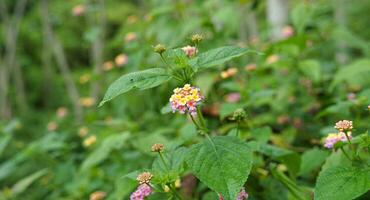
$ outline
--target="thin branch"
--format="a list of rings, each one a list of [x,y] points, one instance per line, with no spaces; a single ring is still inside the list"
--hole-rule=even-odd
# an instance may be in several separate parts
[[[48,7],[48,0],[41,0],[41,7],[40,11],[43,27],[44,34],[46,35],[46,41],[50,44],[58,66],[64,80],[69,96],[74,107],[75,116],[78,122],[80,122],[82,118],[82,107],[79,103],[79,94],[76,86],[72,78],[70,70],[65,53],[61,44],[58,38],[54,34],[50,20],[49,21],[50,17]]]
[[[95,22],[94,17],[95,16],[90,16],[89,19],[90,23],[88,23],[92,26],[97,26],[99,29],[99,33],[97,37],[93,42],[91,48],[91,61],[94,66],[93,72],[94,76],[99,77],[93,81],[92,80],[91,87],[91,94],[92,98],[97,99],[99,99],[101,87],[100,89],[102,75],[101,77],[102,72],[102,68],[104,60],[104,50],[105,34],[106,20],[106,16],[104,2],[103,0],[99,0],[98,3],[100,13],[97,13],[97,22]],[[87,1],[90,3],[91,5],[91,1]],[[94,13],[91,14],[94,15]]]

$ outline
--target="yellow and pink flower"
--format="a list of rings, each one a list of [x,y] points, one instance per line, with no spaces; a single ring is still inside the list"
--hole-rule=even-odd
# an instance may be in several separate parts
[[[352,137],[351,132],[347,132],[348,136],[348,140],[344,132],[338,132],[340,133],[335,133],[327,134],[329,135],[325,138],[325,142],[324,147],[328,148],[329,149],[333,148],[336,143],[340,141],[345,142],[352,139]]]
[[[185,84],[184,87],[174,89],[174,93],[171,97],[170,100],[170,104],[172,109],[174,113],[177,111],[182,114],[184,114],[187,112],[191,114],[192,115],[196,115],[196,108],[201,102],[204,98],[201,94],[199,88],[190,86],[190,84]]]

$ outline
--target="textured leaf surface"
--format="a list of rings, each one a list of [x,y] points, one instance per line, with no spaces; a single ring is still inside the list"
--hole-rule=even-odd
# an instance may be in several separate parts
[[[362,194],[366,192],[370,189],[370,168],[348,167],[333,167],[321,172],[318,178],[315,189],[315,200],[349,200],[354,199]]]
[[[315,149],[311,149],[303,153],[301,163],[299,175],[308,175],[314,170],[316,170],[320,168],[321,166],[325,161],[329,154],[329,152],[324,150],[321,150],[317,148],[313,148]]]
[[[197,70],[205,69],[211,67],[222,64],[223,63],[234,58],[241,56],[250,51],[250,49],[233,46],[226,46],[224,47],[216,48],[200,54],[190,62]]]
[[[162,153],[164,159],[166,163],[166,166],[163,162],[159,155],[157,156],[152,165],[152,168],[154,175],[153,183],[154,182],[156,181],[160,183],[167,182],[171,182],[176,180],[184,170],[184,162],[187,152],[187,148],[183,147],[181,147],[174,150],[164,151],[166,152]]]
[[[127,92],[133,89],[138,89],[142,90],[152,88],[162,84],[163,83],[168,81],[172,78],[167,73],[165,69],[159,68],[154,68],[145,70],[126,74],[122,76],[111,84],[108,89],[103,99],[98,106],[101,106],[107,102],[122,94]]]
[[[225,136],[215,137],[205,140],[201,143],[192,146],[187,156],[186,161],[197,178],[198,178],[211,189],[221,194],[225,200],[235,200],[239,191],[246,181],[250,172],[252,163],[252,152],[246,143],[234,137]]]

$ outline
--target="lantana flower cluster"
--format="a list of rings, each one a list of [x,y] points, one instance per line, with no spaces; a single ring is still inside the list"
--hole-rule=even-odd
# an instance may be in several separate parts
[[[347,139],[344,132],[341,132],[337,133],[332,133],[330,134],[326,137],[324,147],[328,148],[329,149],[333,148],[336,143],[340,141],[345,142],[347,141]],[[350,132],[348,135],[349,139],[352,139],[352,136]]]
[[[149,196],[152,192],[152,188],[147,184],[143,184],[139,185],[139,186],[136,191],[131,194],[130,199],[131,200],[144,200],[145,197]]]
[[[325,139],[325,142],[324,147],[328,148],[329,149],[333,148],[336,143],[340,141],[345,142],[352,139],[352,135],[351,130],[353,129],[353,125],[352,121],[346,120],[341,120],[336,123],[334,127],[336,129],[340,132],[336,133],[332,133],[328,135]]]
[[[196,108],[204,98],[201,94],[199,88],[190,86],[190,84],[185,84],[184,87],[174,89],[174,93],[171,97],[170,100],[170,104],[173,111],[174,112],[178,111],[179,113],[184,114],[187,112],[194,116],[195,114],[196,116]]]
[[[238,195],[236,200],[243,200],[248,199],[248,193],[246,192],[244,186],[240,191]],[[219,200],[224,200],[223,198],[219,193]]]
[[[143,200],[153,192],[151,187],[149,184],[149,183],[153,176],[150,172],[143,172],[137,176],[137,180],[139,183],[140,184],[136,190],[131,194],[130,199],[131,200]]]

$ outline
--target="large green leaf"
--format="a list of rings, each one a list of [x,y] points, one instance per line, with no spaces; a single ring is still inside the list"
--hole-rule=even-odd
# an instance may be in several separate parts
[[[42,169],[22,179],[15,184],[12,188],[13,195],[17,195],[23,192],[35,181],[47,173],[47,169]]]
[[[370,74],[370,59],[362,59],[355,61],[349,65],[342,68],[335,74],[334,79],[331,84],[329,88],[331,90],[332,90],[340,83],[344,81],[349,81],[347,82],[353,81],[367,83],[369,79],[368,78]]]
[[[112,150],[121,148],[126,140],[130,137],[128,132],[125,133],[121,134],[112,135],[106,138],[100,146],[90,154],[87,158],[82,164],[82,169],[86,169],[90,167],[94,166],[98,164],[108,157],[110,153]]]
[[[171,78],[169,74],[167,73],[165,69],[161,68],[153,68],[145,70],[126,74],[122,76],[111,84],[108,89],[103,99],[98,106],[101,106],[107,102],[122,94],[127,92],[133,89],[138,89],[142,90],[152,88],[162,84],[163,83],[169,81]]]
[[[183,170],[183,165],[185,157],[187,153],[187,148],[183,147],[181,147],[173,150],[165,151],[162,155],[165,160],[166,164],[167,165],[165,165],[160,157],[161,156],[157,156],[152,165],[152,170],[160,172],[165,173],[172,170],[178,172],[182,172]]]
[[[302,162],[301,163],[299,174],[303,176],[308,175],[314,170],[316,170],[320,168],[321,166],[325,161],[329,154],[329,152],[324,150],[321,150],[317,148],[313,148],[304,152],[301,159]]]
[[[180,174],[184,171],[184,163],[185,157],[187,154],[187,148],[183,147],[181,147],[173,150],[164,151],[166,152],[162,153],[163,159],[163,161],[159,155],[158,155],[154,161],[152,165],[152,169],[154,176],[154,177],[153,181],[155,182],[156,181],[160,183],[166,182],[167,183],[172,182],[179,178]],[[165,163],[162,162],[164,161]]]
[[[312,14],[312,9],[305,4],[303,3],[301,3],[294,7],[294,8],[291,12],[291,16],[292,22],[298,33],[301,34],[304,32],[304,29],[309,22],[311,18]]]
[[[204,69],[218,65],[222,64],[223,63],[234,58],[241,56],[251,51],[250,49],[238,47],[236,46],[226,46],[224,47],[216,48],[203,53],[201,53],[195,58],[190,61],[190,62],[193,67],[195,71]]]
[[[209,138],[198,144],[192,146],[186,158],[186,161],[197,178],[198,178],[211,189],[222,195],[225,200],[235,200],[238,193],[246,181],[250,172],[252,164],[252,152],[248,145],[236,137],[224,136],[215,137]]]
[[[370,189],[370,168],[368,167],[364,168],[360,167],[352,167],[354,166],[346,167],[339,166],[337,167],[333,167],[321,172],[318,178],[315,189],[315,200],[349,200],[354,199],[358,197],[366,192]]]
[[[286,165],[289,170],[289,171],[293,176],[297,175],[300,169],[300,164],[301,160],[300,155],[293,151],[286,149],[267,144],[261,144],[259,147],[259,151],[264,154],[270,156],[270,157],[279,161]]]
[[[308,59],[299,62],[299,68],[305,75],[316,83],[318,83],[321,79],[321,70],[320,63],[316,60],[312,59]]]

